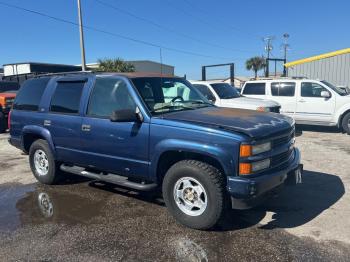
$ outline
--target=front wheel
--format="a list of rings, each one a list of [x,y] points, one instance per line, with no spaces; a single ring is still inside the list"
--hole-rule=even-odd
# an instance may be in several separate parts
[[[343,117],[342,122],[342,127],[344,131],[345,132],[350,135],[350,112],[348,113]]]
[[[224,178],[220,171],[214,167],[203,162],[192,160],[183,160],[173,165],[165,175],[162,188],[164,201],[170,213],[182,224],[191,228],[204,230],[213,227],[220,219],[223,215],[225,208],[225,193]]]

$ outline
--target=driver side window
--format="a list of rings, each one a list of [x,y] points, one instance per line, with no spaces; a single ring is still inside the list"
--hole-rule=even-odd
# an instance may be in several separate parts
[[[130,109],[131,110],[136,110],[136,105],[133,99],[129,93],[126,83],[123,80],[111,78],[97,78],[95,85],[91,93],[89,102],[87,115],[94,117],[107,118],[111,116],[113,111],[120,110]]]
[[[328,91],[326,88],[316,83],[308,82],[302,82],[301,85],[301,96],[304,97],[317,97],[321,98],[322,97],[321,94],[322,91]]]

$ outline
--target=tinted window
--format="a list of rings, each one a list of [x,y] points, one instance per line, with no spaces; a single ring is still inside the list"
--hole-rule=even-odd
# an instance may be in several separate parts
[[[239,92],[232,86],[230,84],[224,83],[218,83],[214,84],[211,84],[211,85],[217,94],[221,99],[225,99],[236,98],[240,96]]]
[[[195,86],[207,99],[211,101],[215,101],[216,100],[214,96],[208,87],[204,85],[200,84],[193,84],[193,86]]]
[[[303,82],[301,85],[301,96],[304,97],[321,97],[321,92],[324,91],[328,91],[327,89],[320,85],[315,83],[307,82]]]
[[[49,82],[50,78],[38,78],[36,79],[32,79],[25,82],[24,82],[17,95],[14,104],[13,108],[19,110],[24,110],[37,111],[39,106],[40,101],[48,82]]]
[[[273,96],[286,96],[293,97],[295,94],[295,83],[293,82],[277,82],[279,83],[274,82],[276,83],[271,83],[271,92]]]
[[[0,81],[0,93],[10,92],[8,91],[14,92],[18,90],[19,88],[19,84],[16,82],[6,82]]]
[[[247,83],[245,86],[244,91],[243,89],[243,94],[260,95],[265,95],[265,83]]]
[[[96,82],[91,94],[88,109],[88,115],[92,116],[109,118],[113,111],[127,109],[136,110],[136,105],[134,101],[130,95],[125,82],[121,80],[117,79],[109,78],[97,78]]]
[[[50,111],[54,112],[76,114],[79,112],[80,99],[85,82],[58,82],[55,91],[51,100]]]

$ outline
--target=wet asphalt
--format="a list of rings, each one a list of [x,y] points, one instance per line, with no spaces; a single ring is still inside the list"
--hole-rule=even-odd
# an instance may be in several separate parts
[[[350,248],[341,242],[329,241],[315,241],[311,238],[297,237],[276,226],[269,227],[258,225],[259,218],[254,222],[245,219],[247,212],[264,215],[264,207],[250,211],[231,211],[222,223],[211,231],[199,231],[190,229],[178,224],[168,213],[161,198],[154,194],[139,193],[110,185],[72,177],[61,185],[47,186],[37,183],[26,185],[11,183],[0,185],[0,261],[145,261],[350,261]]]

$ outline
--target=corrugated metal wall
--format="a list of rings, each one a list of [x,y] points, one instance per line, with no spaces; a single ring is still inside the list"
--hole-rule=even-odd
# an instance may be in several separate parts
[[[288,70],[288,76],[304,76],[313,79],[325,80],[337,86],[346,86],[350,87],[350,53],[335,56],[301,64],[289,67]]]

